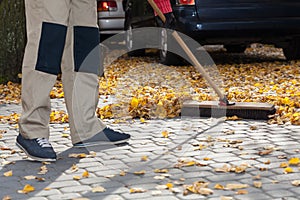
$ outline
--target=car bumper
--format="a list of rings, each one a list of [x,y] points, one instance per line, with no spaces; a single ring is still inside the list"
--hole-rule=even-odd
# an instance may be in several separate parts
[[[100,34],[116,34],[122,31],[124,31],[124,18],[100,18],[98,21]]]

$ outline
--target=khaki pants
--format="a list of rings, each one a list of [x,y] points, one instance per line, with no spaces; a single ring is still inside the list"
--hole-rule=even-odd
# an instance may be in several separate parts
[[[68,112],[72,143],[76,143],[90,138],[105,128],[105,125],[96,117],[95,112],[98,101],[98,88],[99,48],[99,35],[97,21],[96,0],[25,0],[26,19],[27,31],[27,43],[23,62],[22,77],[22,113],[19,123],[20,132],[24,137],[29,139],[40,138],[49,138],[49,123],[51,108],[49,94],[56,80],[58,74],[62,71],[62,80],[64,88],[65,99]]]

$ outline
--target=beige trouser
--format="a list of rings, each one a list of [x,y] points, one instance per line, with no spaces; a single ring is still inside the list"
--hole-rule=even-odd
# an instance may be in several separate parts
[[[58,74],[62,71],[62,80],[64,88],[65,98],[68,112],[72,143],[76,143],[86,139],[90,138],[105,128],[105,125],[96,117],[95,112],[98,101],[98,64],[100,55],[97,49],[99,45],[99,35],[97,21],[96,0],[25,0],[27,35],[27,43],[23,62],[22,81],[22,113],[19,123],[20,132],[24,137],[29,139],[40,138],[49,138],[49,123],[51,108],[49,94],[56,80]],[[85,59],[90,56],[92,59]]]

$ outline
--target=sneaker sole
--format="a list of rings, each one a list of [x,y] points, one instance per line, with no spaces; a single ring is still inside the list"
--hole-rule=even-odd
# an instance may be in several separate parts
[[[108,145],[115,145],[125,143],[130,140],[129,139],[129,138],[124,140],[113,142],[109,142],[103,141],[93,142],[78,144],[74,144],[73,146],[77,148],[80,148],[93,146]]]
[[[41,158],[33,156],[28,153],[25,148],[21,147],[23,146],[21,145],[17,142],[16,143],[17,147],[19,147],[23,152],[24,150],[24,152],[28,157],[29,158],[30,158],[36,161],[45,162],[54,162],[57,160],[55,159],[45,158]]]

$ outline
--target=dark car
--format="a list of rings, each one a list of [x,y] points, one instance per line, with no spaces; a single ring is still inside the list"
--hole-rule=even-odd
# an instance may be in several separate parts
[[[255,42],[269,44],[273,44],[277,47],[283,48],[284,55],[289,60],[300,58],[300,0],[170,0],[173,8],[173,12],[177,22],[176,30],[185,34],[197,41],[202,45],[213,44],[223,44],[227,51],[232,52],[243,52],[248,45]],[[124,0],[123,3],[125,7],[125,29],[128,30],[141,27],[157,26],[152,9],[146,0]],[[127,43],[130,43],[130,37],[127,37]]]

